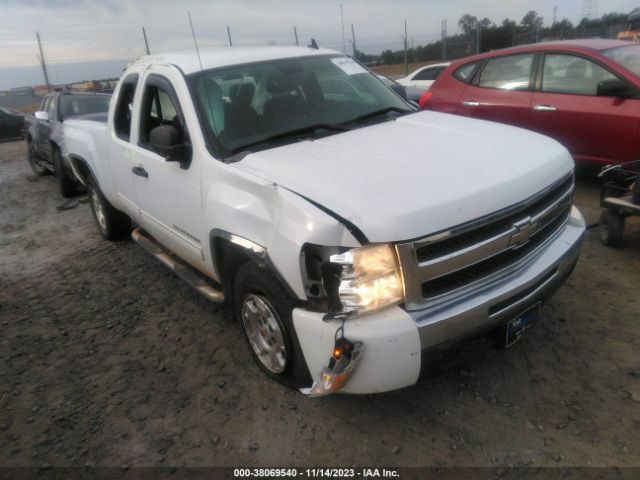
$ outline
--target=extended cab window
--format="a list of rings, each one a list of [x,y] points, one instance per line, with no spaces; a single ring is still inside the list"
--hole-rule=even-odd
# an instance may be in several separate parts
[[[525,54],[521,55],[514,55],[489,59],[481,72],[479,82],[479,87],[509,90],[528,90],[530,85],[530,80],[534,58],[534,54]]]
[[[133,103],[134,96],[138,79],[138,74],[134,75],[131,75],[124,79],[119,92],[114,119],[114,127],[116,135],[124,140],[129,141],[130,138]]]
[[[589,95],[593,96],[597,95],[598,84],[602,81],[616,79],[618,78],[602,67],[591,61],[584,58],[572,55],[560,54],[545,54],[542,84],[542,91],[552,93],[559,93],[583,95]]]
[[[145,84],[142,100],[140,124],[140,131],[139,144],[148,149],[160,154],[161,152],[155,150],[150,141],[151,137],[151,133],[154,128],[165,125],[173,126],[177,129],[179,137],[177,141],[181,144],[188,136],[183,121],[179,113],[179,106],[177,102],[177,98],[166,82],[153,79]]]

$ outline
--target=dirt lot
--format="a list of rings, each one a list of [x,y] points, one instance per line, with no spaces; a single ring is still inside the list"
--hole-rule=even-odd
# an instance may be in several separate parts
[[[545,308],[543,318],[522,344],[504,352],[486,348],[455,368],[405,390],[377,396],[335,396],[312,400],[267,380],[251,362],[237,326],[132,242],[110,244],[99,237],[86,202],[63,211],[53,177],[36,177],[28,167],[23,142],[0,143],[0,466],[85,465],[208,465],[295,465],[566,466],[640,466],[640,302],[638,298],[640,255],[640,222],[630,222],[624,247],[614,250],[600,246],[596,229],[590,230],[581,260],[572,278]],[[581,179],[577,199],[590,221],[597,217],[597,184]]]

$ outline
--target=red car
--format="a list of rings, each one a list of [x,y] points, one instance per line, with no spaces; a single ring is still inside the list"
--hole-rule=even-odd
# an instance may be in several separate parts
[[[436,81],[420,100],[421,106],[426,109],[507,123],[543,133],[562,142],[578,162],[584,164],[603,164],[623,162],[640,159],[640,44],[613,40],[589,39],[583,40],[550,42],[511,48],[466,58],[452,64]]]

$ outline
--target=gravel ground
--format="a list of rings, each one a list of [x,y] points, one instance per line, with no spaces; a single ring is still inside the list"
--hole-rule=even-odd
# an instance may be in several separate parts
[[[28,166],[23,142],[0,143],[0,466],[122,466],[304,465],[469,466],[640,466],[640,303],[636,293],[640,260],[640,221],[629,221],[625,246],[611,250],[598,243],[597,228],[589,231],[583,255],[572,277],[544,309],[542,319],[521,344],[507,351],[482,349],[456,367],[401,391],[373,396],[340,396],[312,400],[269,381],[252,363],[238,325],[188,287],[133,242],[108,243],[99,236],[86,201],[64,210],[53,177],[36,177]],[[581,179],[576,201],[592,223],[598,216],[598,186],[593,180]]]

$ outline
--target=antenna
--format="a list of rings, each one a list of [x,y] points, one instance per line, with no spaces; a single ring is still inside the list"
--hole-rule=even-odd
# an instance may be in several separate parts
[[[200,54],[198,45],[197,40],[194,29],[191,16],[190,11],[188,11],[188,17],[193,38],[196,51],[198,60],[200,66],[200,70],[203,71],[203,68]]]
[[[343,4],[340,4],[341,20],[342,33],[343,53],[346,53],[345,30],[344,32],[344,21],[343,8]]]
[[[147,37],[145,27],[142,27],[142,33],[144,38],[146,54],[149,55],[150,55],[150,51]]]

